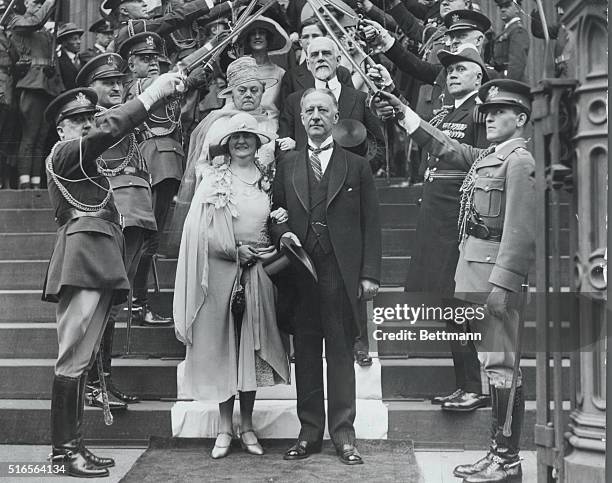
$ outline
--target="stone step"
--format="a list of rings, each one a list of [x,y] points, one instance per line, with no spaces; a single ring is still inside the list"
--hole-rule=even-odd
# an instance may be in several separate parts
[[[490,425],[490,408],[480,409],[470,413],[447,413],[426,401],[387,401],[387,438],[393,440],[413,440],[416,447],[420,448],[466,450],[486,450],[488,443],[488,429]],[[169,401],[144,401],[130,406],[129,411],[114,414],[114,423],[108,427],[104,422],[102,410],[86,407],[83,425],[84,438],[88,444],[138,445],[147,445],[150,436],[172,437],[172,412],[177,403]],[[18,399],[0,399],[0,444],[33,444],[50,445],[50,400]],[[535,401],[527,401],[520,448],[527,450],[534,450]],[[255,404],[254,418],[260,417],[259,409],[264,403],[258,399]],[[564,406],[564,417],[568,417],[570,405],[566,402]],[[357,418],[362,415],[364,407],[358,403]],[[285,427],[277,427],[278,434],[284,434]],[[292,423],[298,423],[292,417]]]
[[[113,358],[113,380],[124,392],[138,395],[145,399],[156,400],[162,398],[183,398],[187,395],[183,393],[177,394],[177,382],[178,378],[177,367],[184,357],[178,358]],[[0,392],[0,399],[46,399],[51,397],[51,384],[55,359],[22,359],[0,359],[0,378],[3,382]],[[363,368],[355,364],[356,384],[356,396],[361,399],[382,399],[381,386],[381,366],[378,359],[374,358],[372,367]],[[282,385],[260,388],[258,392],[259,398],[271,400],[282,399],[296,399],[294,367],[292,364],[291,385]],[[325,375],[326,360],[323,363]]]
[[[56,327],[56,323],[0,323],[0,358],[56,358],[58,347]],[[133,326],[131,335],[130,352],[134,354],[142,354],[153,358],[170,357],[185,358],[185,347],[175,337],[174,327],[153,327]],[[116,322],[113,344],[113,354],[117,357],[125,353],[126,348],[127,326],[126,322]]]
[[[51,208],[51,204],[48,192],[47,190],[0,190],[0,209],[32,209]]]
[[[41,301],[41,290],[16,290],[0,291],[0,322],[18,323],[27,322],[33,323],[50,322],[55,322],[55,316],[56,304]],[[153,310],[165,316],[170,316],[172,313],[172,304],[173,292],[170,290],[165,290],[157,294],[150,290],[150,303],[153,308]],[[127,318],[125,311],[121,311],[118,318],[119,321],[125,321]]]
[[[13,259],[28,260],[38,260],[50,257],[54,247],[56,239],[55,233],[7,233],[5,234],[0,234],[0,260],[9,260]],[[383,251],[383,255],[390,256],[409,256],[414,242],[415,232],[414,228],[390,228],[382,230]]]
[[[33,290],[42,289],[48,265],[48,260],[0,260],[0,290]],[[406,256],[385,256],[382,261],[382,285],[398,285],[403,283],[410,257]],[[160,259],[158,261],[158,274],[160,287],[164,289],[173,288],[175,281],[176,259]],[[150,281],[150,286],[154,285],[152,275]]]
[[[413,440],[416,447],[424,449],[438,450],[451,448],[459,450],[487,450],[489,443],[489,429],[491,425],[491,408],[483,408],[469,413],[448,412],[440,410],[439,406],[433,405],[428,401],[387,401],[388,413],[388,439],[395,440]],[[536,421],[536,401],[526,401],[525,414],[520,446],[524,450],[535,450],[534,428]],[[570,410],[569,400],[563,403],[565,421],[568,421]]]
[[[417,398],[423,398],[428,399],[435,395],[452,393],[456,389],[453,363],[451,358],[391,358],[389,359],[381,359],[382,373],[382,393],[384,399],[396,399],[403,400]],[[521,368],[526,399],[535,401],[536,379],[536,361],[532,359],[521,359]],[[563,364],[563,380],[569,380],[569,359],[564,359]],[[569,400],[569,385],[563,385],[563,397]]]
[[[0,233],[55,233],[57,226],[54,220],[54,214],[52,209],[46,209],[0,209]],[[418,208],[416,204],[395,203],[397,204],[381,204],[380,209],[381,216],[380,223],[385,228],[407,228],[415,225]]]
[[[397,358],[380,360],[382,375],[382,399],[401,399],[424,398],[451,393],[455,390],[455,383],[452,358]],[[137,394],[146,399],[177,398],[177,366],[181,359],[151,359],[113,358],[113,379],[120,388],[129,393]],[[0,389],[0,399],[45,399],[50,397],[52,375],[55,359],[0,359],[0,380],[4,381]],[[535,360],[523,359],[521,363],[528,399],[535,399]],[[369,369],[356,366],[356,371],[368,371]]]
[[[129,410],[121,413],[114,413],[114,423],[109,426],[105,424],[102,411],[96,408],[86,407],[83,424],[83,434],[85,439],[91,442],[122,444],[147,444],[150,435],[166,437],[172,437],[171,414],[171,408],[174,403],[167,401],[144,401],[131,405]],[[49,445],[51,440],[50,427],[50,400],[26,399],[0,399],[0,444],[40,444]]]

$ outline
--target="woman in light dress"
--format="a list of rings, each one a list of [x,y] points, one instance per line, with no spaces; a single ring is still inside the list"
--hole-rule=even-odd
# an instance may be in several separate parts
[[[257,387],[289,383],[289,365],[276,322],[273,285],[259,258],[272,250],[266,224],[271,216],[279,222],[287,219],[284,210],[270,214],[270,193],[274,164],[263,166],[256,158],[257,148],[275,138],[274,134],[261,131],[255,118],[247,113],[240,113],[233,116],[226,125],[226,130],[219,142],[223,155],[210,164],[203,163],[197,167],[200,180],[184,224],[177,267],[174,301],[174,319],[177,338],[186,345],[186,357],[182,368],[183,378],[179,393],[196,400],[216,400],[219,404],[219,431],[212,453],[213,459],[228,455],[233,436],[232,419],[235,395],[239,394],[241,414],[239,438],[244,449],[251,454],[264,454],[254,431],[252,417]],[[245,309],[241,319],[232,313],[232,298],[240,284],[244,286]]]

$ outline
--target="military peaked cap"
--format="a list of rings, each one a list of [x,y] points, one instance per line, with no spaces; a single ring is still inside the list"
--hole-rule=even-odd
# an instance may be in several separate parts
[[[119,47],[118,52],[124,59],[128,59],[130,55],[139,54],[154,54],[163,55],[163,42],[161,37],[157,34],[153,32],[142,32],[126,39]]]
[[[444,22],[448,33],[461,30],[477,30],[483,32],[483,33],[487,31],[491,28],[491,22],[488,17],[481,13],[473,10],[455,10],[448,13],[444,18]]]
[[[96,92],[92,89],[88,88],[75,88],[67,91],[61,94],[52,101],[47,108],[44,114],[46,121],[51,124],[57,124],[64,119],[78,114],[95,112],[98,99]]]
[[[104,19],[100,19],[92,24],[89,29],[89,32],[96,33],[113,33],[114,29],[112,25],[108,20]]]
[[[79,72],[76,78],[76,84],[79,86],[86,87],[96,80],[106,78],[115,78],[124,76],[123,70],[125,63],[124,59],[119,55],[115,53],[104,53],[93,58],[86,63]]]
[[[478,95],[482,102],[478,109],[484,112],[491,106],[502,105],[517,107],[529,114],[531,113],[531,102],[532,98],[531,91],[531,86],[525,83],[509,79],[500,79],[490,81],[483,85],[478,91]]]
[[[444,50],[439,51],[437,55],[442,65],[446,68],[451,65],[460,62],[465,62],[465,61],[474,63],[480,66],[483,74],[483,82],[485,82],[489,79],[486,67],[478,51],[470,43],[465,45],[461,45],[456,52],[452,52]]]

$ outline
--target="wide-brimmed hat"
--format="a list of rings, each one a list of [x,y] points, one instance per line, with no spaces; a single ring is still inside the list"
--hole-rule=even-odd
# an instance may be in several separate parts
[[[483,75],[482,79],[483,83],[489,79],[486,67],[477,49],[472,44],[465,44],[459,46],[456,52],[452,52],[444,50],[439,51],[437,55],[442,65],[446,68],[453,64],[460,62],[465,62],[465,61],[474,63],[480,66]]]
[[[227,69],[227,74],[226,74],[228,86],[217,94],[219,98],[231,98],[233,89],[238,86],[253,81],[258,81],[268,88],[277,84],[278,80],[274,78],[264,78],[260,77],[255,59],[247,56],[243,56],[230,63]]]
[[[498,79],[487,82],[479,89],[478,95],[482,102],[479,106],[480,112],[485,112],[492,106],[501,105],[512,106],[520,109],[529,114],[531,113],[531,103],[532,97],[531,90],[531,86],[522,82],[509,79]]]
[[[58,28],[57,39],[58,42],[65,38],[74,34],[78,34],[80,36],[84,35],[84,30],[80,28],[74,23],[69,22],[62,25]]]
[[[262,29],[269,33],[268,42],[268,54],[285,54],[291,49],[291,41],[283,28],[278,23],[271,19],[266,17],[261,17],[255,20],[248,28],[240,34],[236,40],[237,43],[243,43],[247,47],[246,43],[249,35],[252,31],[258,28]]]
[[[250,114],[244,112],[233,115],[227,122],[227,125],[218,143],[219,146],[225,146],[231,136],[236,133],[242,132],[254,134],[259,138],[261,144],[265,144],[277,138],[277,135],[273,133],[262,131],[259,127],[258,121]]]

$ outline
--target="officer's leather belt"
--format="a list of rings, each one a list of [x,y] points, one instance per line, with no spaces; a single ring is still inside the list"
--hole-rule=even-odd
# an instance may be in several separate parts
[[[151,179],[150,175],[147,171],[130,166],[127,166],[121,171],[116,176],[123,175],[129,175],[138,177],[146,181],[151,185]]]
[[[427,168],[424,174],[424,179],[427,181],[432,182],[437,179],[458,180],[464,180],[467,174],[465,171],[457,170],[439,170],[435,168]]]
[[[83,217],[92,217],[102,219],[116,224],[122,227],[122,216],[118,212],[105,208],[95,212],[86,212],[74,208],[70,208],[62,213],[57,217],[55,219],[60,227],[72,220]]]
[[[498,230],[494,230],[481,223],[477,223],[468,220],[466,230],[467,234],[474,237],[485,240],[500,242],[502,237],[502,233]]]

